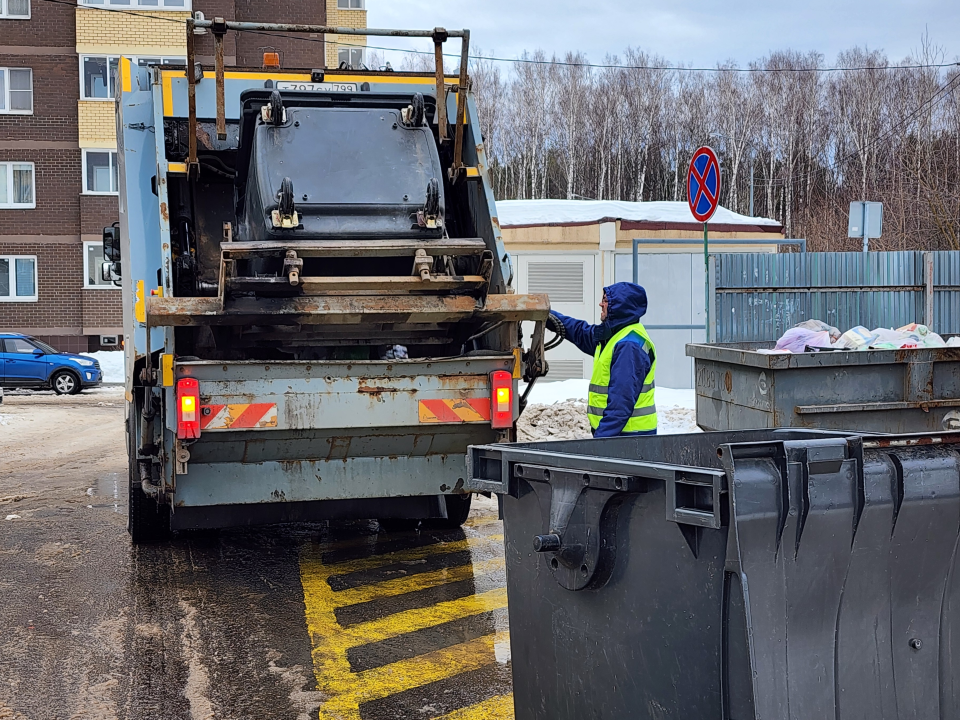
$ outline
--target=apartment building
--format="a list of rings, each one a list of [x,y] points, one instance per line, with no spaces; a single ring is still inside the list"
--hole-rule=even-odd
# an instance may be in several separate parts
[[[321,24],[366,28],[365,0],[47,0],[0,0],[0,330],[33,334],[66,351],[81,352],[113,347],[122,334],[121,289],[100,280],[101,231],[118,219],[116,136],[114,116],[114,73],[121,55],[143,64],[184,64],[186,52],[185,20],[193,13],[230,20]],[[264,51],[278,52],[285,67],[334,67],[343,62],[355,66],[365,61],[363,37],[324,37],[227,33],[224,49],[226,65],[259,68]],[[195,36],[199,61],[212,64],[213,44],[209,32]]]

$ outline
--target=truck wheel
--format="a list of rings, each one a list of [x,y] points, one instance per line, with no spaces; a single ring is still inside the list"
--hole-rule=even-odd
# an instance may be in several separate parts
[[[154,499],[147,496],[142,489],[135,461],[131,463],[128,503],[128,530],[134,545],[156,543],[168,539],[170,534],[170,509],[168,505],[157,503]]]
[[[448,517],[445,519],[435,519],[428,522],[433,527],[444,529],[456,529],[461,527],[467,519],[471,508],[472,496],[470,493],[465,495],[445,495]]]
[[[383,518],[377,520],[381,531],[389,533],[411,531],[417,529],[421,522],[421,519],[401,518]]]
[[[81,388],[80,382],[74,374],[68,371],[58,371],[51,379],[51,385],[56,394],[60,395],[71,394],[76,394],[80,392]]]

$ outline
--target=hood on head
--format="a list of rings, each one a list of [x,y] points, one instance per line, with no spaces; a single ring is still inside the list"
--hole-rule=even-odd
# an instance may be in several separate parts
[[[645,290],[642,286],[628,282],[619,282],[603,288],[608,302],[607,317],[604,323],[607,327],[615,328],[638,322],[641,317],[645,315],[647,308],[647,298]]]

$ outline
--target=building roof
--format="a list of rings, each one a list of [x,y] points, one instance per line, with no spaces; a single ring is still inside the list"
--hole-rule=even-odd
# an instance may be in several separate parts
[[[496,203],[500,227],[570,226],[594,224],[621,220],[621,229],[674,230],[701,230],[703,225],[694,219],[686,202],[639,202],[542,199],[544,200],[503,200]],[[710,228],[722,232],[764,232],[779,233],[783,230],[781,223],[771,219],[747,216],[719,207],[710,222]]]

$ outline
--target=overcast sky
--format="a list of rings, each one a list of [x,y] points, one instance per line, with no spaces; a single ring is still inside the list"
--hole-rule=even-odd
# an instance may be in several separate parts
[[[667,3],[648,0],[611,0],[592,3],[570,0],[367,0],[368,27],[407,28],[468,28],[472,31],[471,44],[499,57],[515,58],[524,50],[542,49],[548,54],[562,55],[569,50],[582,50],[591,62],[602,62],[607,54],[620,54],[629,45],[662,55],[672,62],[711,67],[730,58],[743,65],[776,49],[817,50],[832,64],[838,52],[855,45],[884,49],[892,61],[900,60],[916,48],[928,27],[932,42],[945,48],[948,61],[960,56],[960,0],[798,0],[736,0],[727,3],[705,0]],[[396,39],[370,38],[370,45],[398,47],[404,44]],[[430,50],[429,39],[409,46]],[[449,52],[458,52],[458,43],[448,43]]]

